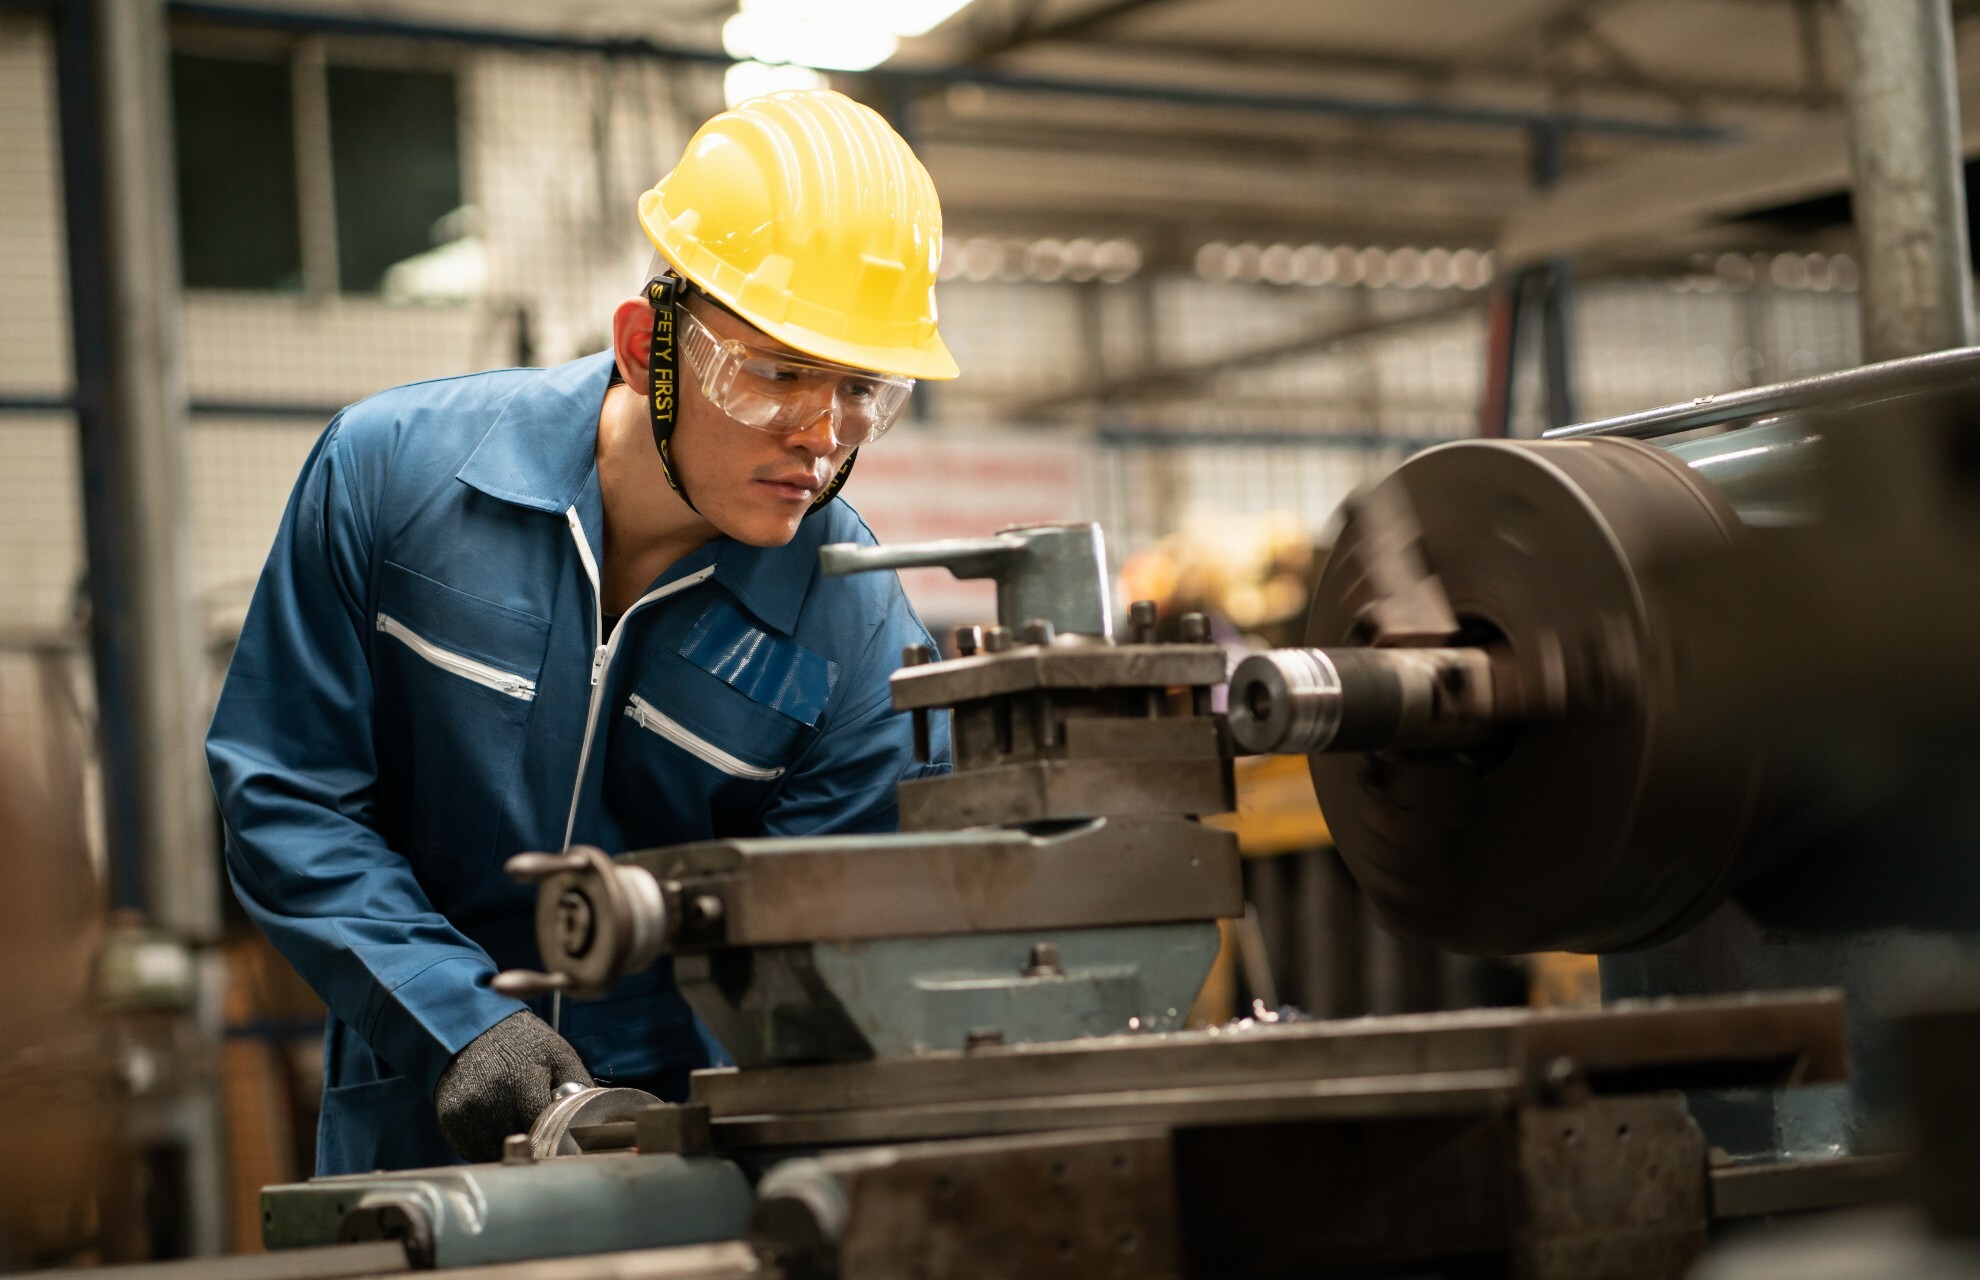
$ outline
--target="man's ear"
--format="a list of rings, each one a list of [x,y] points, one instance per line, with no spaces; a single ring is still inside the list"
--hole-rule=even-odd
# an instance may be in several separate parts
[[[612,322],[613,348],[620,377],[627,385],[643,392],[648,374],[647,368],[653,321],[653,309],[644,299],[635,297],[624,300],[615,309]]]

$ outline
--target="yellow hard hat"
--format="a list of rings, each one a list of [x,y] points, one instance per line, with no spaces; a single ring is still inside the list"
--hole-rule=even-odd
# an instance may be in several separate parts
[[[934,285],[941,244],[941,208],[931,180],[907,144],[877,113],[833,90],[811,89],[771,93],[713,117],[695,134],[679,164],[639,201],[639,216],[648,238],[681,275],[770,336],[812,356],[865,369],[923,379],[953,379],[959,369],[937,332]]]

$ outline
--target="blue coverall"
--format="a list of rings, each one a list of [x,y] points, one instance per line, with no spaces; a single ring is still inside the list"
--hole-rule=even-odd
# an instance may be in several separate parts
[[[915,764],[908,718],[892,711],[887,682],[905,644],[930,642],[892,573],[822,578],[816,556],[823,543],[874,539],[843,499],[804,519],[791,544],[762,550],[722,537],[671,567],[604,637],[597,589],[604,521],[593,446],[612,361],[604,354],[550,369],[486,373],[401,387],[347,408],[331,423],[306,462],[253,598],[207,741],[233,885],[248,913],[330,1006],[317,1168],[320,1174],[452,1163],[431,1103],[438,1078],[463,1046],[524,1005],[489,989],[498,969],[537,966],[532,891],[503,877],[509,855],[582,843],[617,852],[716,837],[894,830],[897,781],[946,767],[946,732],[935,764]],[[562,1028],[597,1079],[684,1098],[688,1071],[709,1063],[710,1046],[663,964],[595,1002],[566,1002]]]

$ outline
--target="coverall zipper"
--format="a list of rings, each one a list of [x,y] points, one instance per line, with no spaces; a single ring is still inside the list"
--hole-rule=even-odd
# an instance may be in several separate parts
[[[770,780],[782,776],[783,768],[752,765],[702,738],[660,711],[644,698],[634,694],[625,710],[625,714],[641,727],[671,742],[720,771],[735,777],[754,780]]]
[[[712,565],[648,592],[625,611],[609,637],[603,635],[602,591],[600,572],[587,540],[575,506],[565,512],[579,555],[592,589],[594,606],[594,636],[598,639],[591,658],[589,702],[583,740],[562,846],[569,850],[605,689],[605,678],[631,615],[644,606],[707,580],[715,572]]]
[[[427,662],[454,675],[495,691],[525,701],[534,700],[537,687],[535,681],[447,649],[422,636],[394,618],[381,612],[375,617],[377,630],[398,640]]]

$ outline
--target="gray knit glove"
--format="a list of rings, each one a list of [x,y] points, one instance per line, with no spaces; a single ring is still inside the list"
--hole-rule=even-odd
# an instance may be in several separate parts
[[[506,1136],[527,1132],[540,1113],[552,1102],[554,1089],[570,1080],[590,1088],[594,1082],[572,1046],[531,1012],[523,1010],[509,1016],[466,1045],[438,1080],[435,1102],[440,1133],[457,1154],[472,1163],[499,1160]]]

